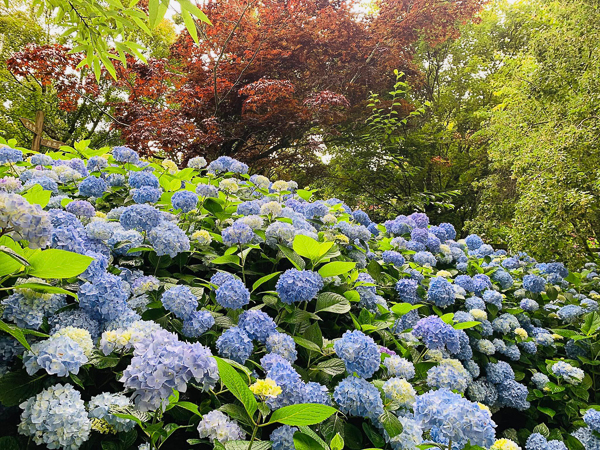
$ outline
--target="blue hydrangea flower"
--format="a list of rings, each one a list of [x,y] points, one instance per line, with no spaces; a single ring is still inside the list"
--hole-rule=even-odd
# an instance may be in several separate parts
[[[548,377],[544,374],[540,372],[537,372],[532,376],[531,381],[533,382],[537,389],[543,390],[550,381]]]
[[[426,252],[427,248],[426,245],[416,241],[412,240],[411,240],[406,243],[406,249],[412,251],[419,253],[424,252],[428,254],[431,252]],[[436,262],[437,264],[437,259]]]
[[[129,285],[113,274],[107,273],[105,275],[96,278],[93,283],[86,283],[81,286],[78,295],[80,308],[89,314],[92,318],[102,321],[109,321],[114,320],[129,310],[127,303],[129,296]]]
[[[88,267],[79,277],[85,280],[91,282],[95,279],[102,276],[106,271],[108,267],[109,263],[108,258],[104,255],[98,253],[92,252],[86,252],[86,256],[94,258]]]
[[[222,172],[230,172],[234,173],[243,174],[247,173],[249,169],[247,165],[233,158],[226,156],[220,156],[215,160],[210,163],[207,168],[208,172],[215,174]]]
[[[483,300],[487,303],[494,305],[497,309],[502,309],[503,295],[498,292],[494,290],[488,289],[483,294]]]
[[[379,349],[372,338],[357,330],[354,331],[346,331],[341,338],[335,342],[334,347],[336,353],[344,362],[348,373],[355,373],[359,376],[365,378],[369,378],[379,369],[380,359],[380,354]]]
[[[352,217],[354,220],[362,225],[367,226],[371,223],[371,221],[368,215],[368,214],[361,210],[356,210],[352,213]]]
[[[532,274],[528,274],[523,277],[523,288],[533,293],[538,293],[542,292],[545,288],[545,282],[544,278]]]
[[[241,280],[235,278],[231,278],[224,282],[216,291],[216,302],[223,307],[236,310],[241,308],[249,303],[250,297],[250,293]]]
[[[172,206],[176,210],[182,210],[182,212],[186,213],[196,208],[198,201],[198,196],[193,192],[185,190],[181,190],[174,193],[171,199]]]
[[[559,309],[557,312],[558,317],[562,320],[566,322],[571,323],[576,322],[578,318],[586,312],[579,305],[572,305],[567,305]]]
[[[167,290],[162,294],[161,301],[166,310],[174,313],[179,318],[183,320],[189,317],[198,307],[198,301],[195,295],[191,291],[189,287],[184,285],[177,285]]]
[[[121,213],[119,221],[122,226],[127,230],[134,229],[140,231],[148,231],[157,226],[160,222],[162,217],[160,211],[150,205],[144,204],[136,204],[128,207]]]
[[[15,163],[23,161],[23,153],[19,150],[6,146],[0,147],[0,164]],[[36,164],[33,161],[32,164]]]
[[[387,233],[392,236],[398,236],[410,233],[412,229],[415,225],[413,221],[408,222],[408,221],[401,219],[402,218],[406,219],[406,216],[398,216],[396,219],[387,221],[383,224],[386,229]]]
[[[110,186],[115,187],[120,187],[125,186],[126,180],[124,174],[112,173],[106,177],[107,184]]]
[[[199,337],[205,333],[215,324],[215,320],[212,314],[207,311],[193,311],[191,314],[183,319],[183,326],[180,333],[187,337]]]
[[[36,444],[46,446],[50,448],[61,448],[73,450],[78,449],[89,437],[91,430],[91,422],[80,394],[69,384],[57,384],[47,388],[40,393],[30,398],[19,406],[23,411],[18,429],[20,434],[31,437]]]
[[[444,308],[451,305],[455,303],[455,295],[454,290],[452,284],[445,279],[441,277],[435,277],[430,280],[430,284],[427,295],[428,295],[428,300],[432,302],[437,306],[441,308]]]
[[[90,202],[82,200],[76,200],[71,202],[66,206],[66,210],[71,213],[77,216],[90,218],[95,216],[95,208]]]
[[[273,319],[265,313],[259,310],[248,310],[241,314],[239,318],[238,325],[251,339],[256,340],[264,344],[269,336],[270,335],[276,332],[276,325]]]
[[[157,256],[169,255],[172,259],[179,253],[190,251],[190,242],[188,237],[182,229],[177,226],[177,224],[164,220],[148,232],[148,240],[156,252]]]
[[[483,241],[479,236],[475,234],[470,234],[465,240],[465,242],[469,250],[476,250],[483,245]]]
[[[242,364],[250,357],[254,348],[251,339],[238,327],[233,327],[226,330],[217,340],[216,344],[219,354],[224,357],[238,362]]]
[[[261,203],[258,201],[247,201],[240,203],[237,207],[237,214],[243,216],[256,215],[260,215]]]
[[[509,289],[515,283],[512,277],[507,271],[500,269],[495,272],[492,276],[493,280],[497,282],[500,286],[502,290]]]
[[[526,298],[525,298],[520,301],[520,308],[528,312],[534,312],[538,310],[539,308],[539,304],[534,300]]]
[[[297,358],[297,353],[294,339],[286,333],[272,332],[266,340],[266,348],[269,353],[278,354],[291,363],[295,362]]]
[[[380,231],[377,224],[373,222],[374,223],[370,223],[367,227],[367,230],[371,232],[372,235],[376,237],[379,236],[380,232]]]
[[[82,181],[78,186],[79,190],[79,195],[86,197],[102,197],[104,193],[108,187],[106,182],[101,178],[94,176],[89,176]]]
[[[161,198],[162,192],[160,189],[155,188],[147,186],[141,186],[140,188],[132,189],[130,192],[132,196],[133,201],[138,204],[147,203],[155,203]]]
[[[25,348],[15,339],[11,337],[7,336],[0,336],[0,374],[4,375],[4,373],[8,370],[8,366],[16,357],[24,352]]]
[[[548,450],[548,443],[545,437],[538,433],[532,433],[528,438],[525,446],[526,450]]]
[[[274,429],[270,436],[270,440],[272,441],[272,450],[294,450],[295,448],[293,439],[294,433],[298,431],[298,427],[292,427],[288,425],[283,425],[275,429]]]
[[[589,357],[589,344],[584,341],[579,341],[575,342],[574,340],[570,339],[565,345],[565,350],[568,358],[573,359],[577,359],[581,356]]]
[[[383,403],[378,389],[364,379],[350,376],[345,379],[335,388],[333,396],[334,400],[339,406],[340,411],[351,416],[363,417],[372,419],[376,419],[384,412],[383,407]]]
[[[86,225],[86,231],[88,236],[92,239],[103,240],[107,240],[111,238],[114,232],[114,228],[112,223],[109,223],[102,220],[95,220]]]
[[[287,269],[279,278],[276,285],[276,290],[282,302],[288,304],[299,302],[312,300],[322,288],[324,284],[321,276],[316,272],[307,270]]]
[[[572,435],[580,441],[583,445],[586,450],[596,450],[600,449],[600,439],[594,434],[592,429],[583,427],[576,430]]]
[[[445,232],[448,240],[452,240],[456,238],[456,231],[453,225],[449,223],[440,223],[439,228],[443,229]]]
[[[213,410],[202,417],[202,419],[198,425],[197,429],[201,438],[208,438],[213,443],[217,441],[223,444],[229,441],[235,441],[243,439],[245,434],[238,424],[223,413],[217,410]]]
[[[410,279],[400,279],[396,284],[395,288],[399,295],[400,300],[403,302],[413,304],[417,304],[419,300],[417,292],[418,286],[418,282],[414,280]]]
[[[303,394],[303,398],[302,403],[310,403],[321,404],[331,406],[332,402],[330,396],[329,396],[327,387],[316,382],[309,382],[304,385]]]
[[[406,330],[414,327],[420,318],[417,310],[413,310],[397,319],[394,324],[392,329],[395,334],[399,334]]]
[[[272,409],[277,409],[281,407],[296,404],[303,403],[305,398],[305,386],[301,379],[299,374],[295,371],[290,362],[279,355],[273,353],[269,353],[262,358],[260,362],[262,366],[266,371],[266,377],[275,381],[278,386],[282,388],[282,393],[274,398],[267,399],[267,405]]]
[[[203,199],[210,198],[218,198],[219,194],[217,193],[219,192],[217,187],[209,184],[198,184],[196,190],[196,194]],[[258,211],[261,208],[259,207]]]
[[[440,241],[441,242],[445,242],[448,238],[445,227],[437,226],[431,226],[428,231],[432,234],[436,236]],[[448,225],[450,224],[445,224]]]
[[[479,295],[480,294],[487,289],[491,289],[492,285],[490,278],[484,274],[477,274],[472,277],[473,282],[474,292]]]
[[[236,278],[235,276],[230,273],[226,272],[223,272],[219,271],[214,274],[210,279],[210,283],[217,286],[218,287],[222,286],[225,282],[229,281],[232,279]]]
[[[460,349],[460,342],[459,333],[451,326],[442,321],[438,316],[429,316],[418,321],[411,333],[416,337],[421,338],[426,347],[432,350],[442,350],[446,349],[451,353],[457,353]]]
[[[507,334],[511,332],[520,327],[520,324],[515,316],[511,314],[502,314],[492,321],[492,325],[493,329],[497,332],[503,334]]]
[[[140,162],[139,156],[137,152],[136,152],[130,148],[123,146],[117,146],[112,149],[112,154],[115,160],[119,162],[126,163],[130,163],[136,165]]]
[[[571,365],[563,361],[558,361],[551,366],[552,373],[558,377],[564,378],[567,383],[574,385],[580,384],[586,374],[582,370]]]
[[[488,410],[480,408],[478,404],[468,401],[459,395],[445,389],[428,392],[418,397],[414,407],[414,418],[422,424],[424,430],[435,430],[443,440],[459,444],[459,449],[469,441],[473,445],[477,445],[489,448],[495,441],[495,429],[496,425],[491,418],[491,414]]]
[[[401,450],[413,448],[417,448],[417,446],[423,444],[423,430],[420,423],[412,418],[399,416],[398,419],[402,425],[403,429],[401,433],[390,439],[390,444],[393,450]],[[384,435],[387,439],[388,434],[384,431]]]
[[[511,366],[507,363],[503,361],[500,361],[496,363],[489,363],[486,368],[487,378],[491,383],[498,385],[510,380],[514,380],[515,376],[514,372]]]
[[[231,247],[235,245],[242,245],[250,243],[253,239],[255,235],[251,227],[244,223],[235,221],[233,225],[227,228],[223,229],[221,233],[222,235],[224,245]]]
[[[160,185],[158,178],[154,174],[150,172],[144,171],[138,171],[136,172],[131,172],[129,175],[129,185],[133,188],[140,188],[143,186],[145,186],[156,189],[159,189]]]
[[[468,371],[466,371],[460,362],[456,360],[443,360],[440,364],[429,369],[427,373],[427,385],[432,388],[442,388],[450,390],[455,390],[463,393],[466,389],[472,380]]]
[[[467,395],[471,401],[478,402],[490,406],[494,405],[497,401],[498,395],[497,391],[494,385],[484,378],[471,382],[467,389]]]
[[[392,264],[398,267],[400,267],[405,263],[405,259],[402,254],[398,252],[390,250],[386,251],[384,251],[382,255],[383,262],[387,264]]]
[[[26,351],[23,357],[23,362],[28,374],[33,375],[41,369],[45,370],[49,375],[56,375],[60,377],[65,377],[71,374],[77,375],[81,366],[88,361],[83,348],[79,344],[69,337],[65,335],[54,335],[47,339],[31,345],[31,351]]]
[[[498,400],[497,402],[498,406],[512,408],[523,411],[529,409],[530,403],[527,401],[528,391],[527,387],[513,380],[507,380],[500,384],[496,384],[496,388],[498,393]]]
[[[69,309],[56,314],[54,314],[48,318],[48,322],[51,327],[50,334],[53,334],[57,331],[68,326],[71,326],[87,330],[94,341],[100,336],[101,332],[100,327],[100,323],[83,310],[79,309]]]
[[[134,355],[129,365],[125,370],[121,379],[126,389],[134,390],[133,399],[136,407],[142,411],[152,411],[162,406],[175,389],[181,392],[185,392],[188,382],[194,379],[201,389],[206,391],[214,388],[218,379],[218,370],[217,365],[209,349],[198,343],[188,343],[179,341],[176,334],[161,329],[153,332],[134,344]]]
[[[435,256],[429,252],[425,251],[419,251],[413,255],[413,261],[417,264],[424,266],[428,266],[435,267],[437,263]]]
[[[429,251],[435,254],[439,253],[441,250],[441,242],[439,238],[433,234],[429,232],[427,241],[425,245]]]
[[[467,310],[477,309],[481,310],[485,310],[486,306],[485,307],[485,302],[479,297],[469,297],[465,302],[465,306]]]
[[[31,179],[26,182],[24,186],[26,188],[36,185],[40,186],[45,190],[50,191],[55,194],[58,194],[58,185],[56,181],[46,176],[40,176]]]
[[[14,323],[19,327],[23,328],[38,329],[42,325],[44,317],[50,317],[58,310],[66,305],[66,297],[61,294],[45,294],[36,292],[31,290],[17,289],[14,293],[1,302],[4,308],[3,314],[3,318]]]
[[[424,213],[420,213],[416,212],[408,216],[407,219],[412,220],[417,228],[427,228],[429,224],[429,220],[428,216]]]
[[[311,219],[317,217],[322,217],[329,213],[329,206],[321,201],[317,201],[315,202],[306,204],[304,210],[304,214],[306,218]]]
[[[108,162],[106,159],[99,156],[92,156],[87,162],[86,167],[89,172],[101,171],[105,168],[108,167]]]
[[[414,228],[411,232],[411,240],[426,245],[428,240],[429,234],[428,230],[423,228]]]
[[[137,230],[125,230],[119,227],[119,229],[115,229],[111,237],[107,242],[107,243],[115,254],[123,256],[138,256],[142,253],[138,252],[128,253],[129,250],[140,246],[143,244],[144,237]]]

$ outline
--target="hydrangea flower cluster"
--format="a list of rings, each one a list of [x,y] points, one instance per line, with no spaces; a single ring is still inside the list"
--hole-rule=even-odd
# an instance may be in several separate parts
[[[324,285],[322,277],[318,273],[308,270],[289,269],[280,276],[276,286],[276,290],[282,302],[289,304],[312,300],[323,287]]]
[[[334,348],[336,353],[344,362],[348,373],[355,373],[359,376],[365,378],[369,378],[379,369],[380,359],[380,354],[379,349],[374,340],[360,331],[349,331],[345,332],[341,339],[335,342]]]
[[[461,446],[469,442],[474,445],[489,447],[495,442],[495,429],[496,425],[492,419],[489,409],[481,407],[446,389],[441,389],[436,391],[431,391],[419,396],[416,401],[414,409],[414,416],[416,420],[421,422],[424,429],[434,431],[441,439],[433,441],[443,444],[447,444],[449,440]]]
[[[49,387],[20,405],[23,410],[19,427],[20,433],[31,437],[36,444],[45,445],[49,448],[61,448],[69,450],[76,450],[90,437],[91,425],[84,403],[79,392],[70,385],[57,384]]]
[[[177,340],[177,335],[160,329],[134,345],[134,355],[129,366],[124,371],[121,381],[126,389],[134,391],[133,396],[135,405],[144,412],[166,406],[165,402],[172,393],[174,389],[183,392],[187,391],[187,382],[194,379],[201,389],[208,390],[214,387],[218,378],[218,369],[209,349],[198,343],[191,344]]]

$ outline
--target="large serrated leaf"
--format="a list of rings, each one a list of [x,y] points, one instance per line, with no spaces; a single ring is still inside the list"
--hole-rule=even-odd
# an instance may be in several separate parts
[[[302,257],[295,252],[291,249],[282,245],[278,245],[279,249],[286,258],[299,270],[303,270],[306,264]]]
[[[287,406],[274,411],[270,419],[270,423],[280,423],[293,426],[308,425],[313,425],[322,422],[338,411],[334,408],[326,405],[307,403]]]
[[[0,403],[5,406],[17,406],[23,401],[39,393],[42,389],[43,379],[48,375],[44,374],[31,377],[23,370],[19,371],[9,372],[0,378]]]
[[[293,437],[294,449],[299,450],[325,450],[325,447],[324,447],[312,437],[304,433],[300,432],[296,432]]]
[[[403,427],[401,423],[395,415],[389,411],[384,411],[384,413],[379,416],[379,420],[391,438],[392,438],[403,432]]]
[[[249,388],[232,366],[222,359],[218,357],[214,357],[217,362],[219,370],[219,374],[223,383],[229,390],[244,406],[249,415],[252,416],[258,407],[256,400]]]
[[[332,359],[320,362],[316,367],[316,369],[320,370],[332,376],[343,374],[346,370],[344,362],[338,358],[334,358]]]
[[[315,312],[329,312],[337,314],[344,314],[350,311],[351,307],[350,302],[344,297],[338,294],[331,292],[323,292],[317,296],[317,300],[316,305]]]

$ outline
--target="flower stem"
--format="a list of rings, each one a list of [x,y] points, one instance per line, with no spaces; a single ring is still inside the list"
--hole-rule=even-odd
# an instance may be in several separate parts
[[[253,430],[252,436],[250,440],[250,443],[247,450],[251,450],[255,438],[259,427],[259,425],[261,418],[261,413],[259,409],[258,416],[258,417]]]

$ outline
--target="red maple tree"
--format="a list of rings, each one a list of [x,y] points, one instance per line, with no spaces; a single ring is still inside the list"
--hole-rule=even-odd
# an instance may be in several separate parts
[[[125,93],[113,105],[116,122],[112,125],[119,129],[126,144],[146,153],[158,150],[178,153],[184,160],[195,155],[213,156],[230,155],[250,163],[270,166],[285,161],[306,162],[323,141],[347,141],[370,113],[365,106],[370,92],[386,92],[394,81],[393,69],[400,69],[417,80],[419,75],[411,60],[415,45],[421,39],[434,43],[456,36],[458,25],[471,18],[481,7],[485,0],[380,0],[371,5],[373,12],[365,12],[357,1],[322,0],[213,0],[202,7],[214,25],[198,24],[199,44],[195,44],[187,32],[183,32],[172,46],[169,59],[149,59],[148,64],[132,61],[126,67],[117,64],[118,81],[112,83]],[[92,95],[94,90],[86,85],[78,87]]]

